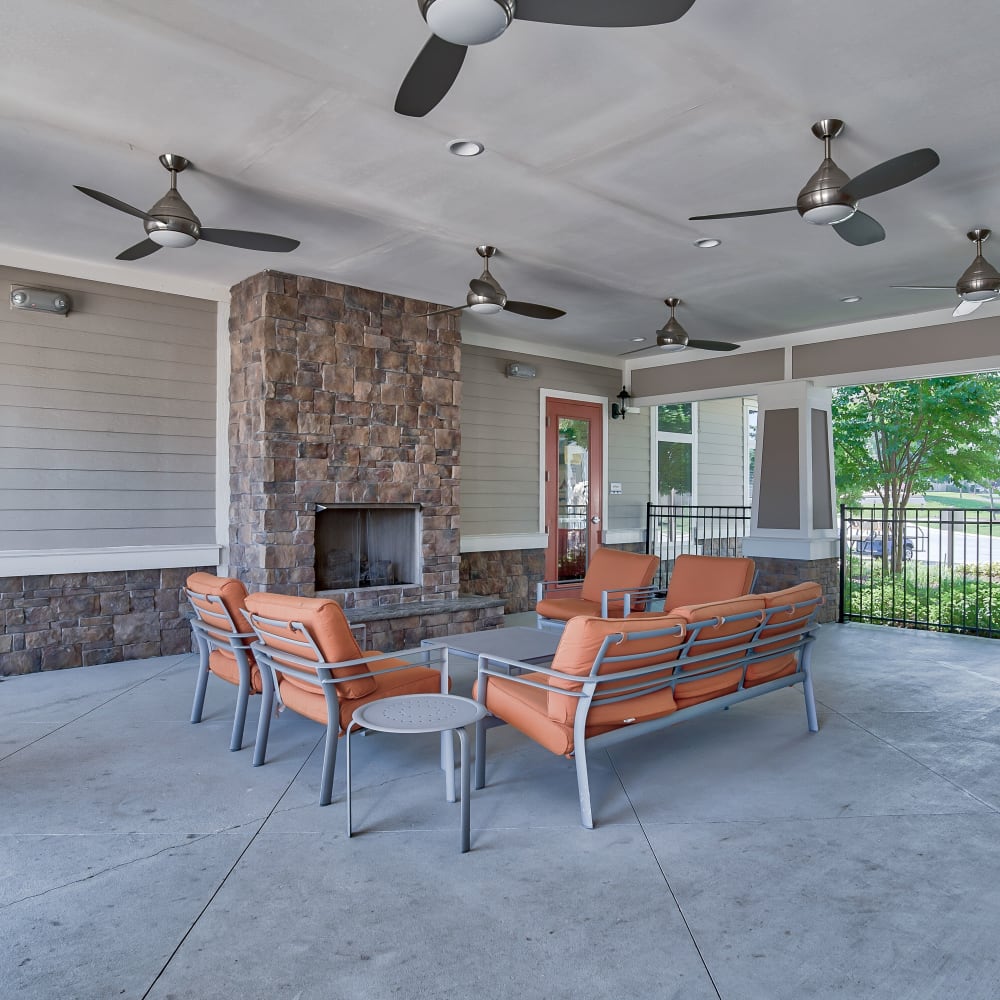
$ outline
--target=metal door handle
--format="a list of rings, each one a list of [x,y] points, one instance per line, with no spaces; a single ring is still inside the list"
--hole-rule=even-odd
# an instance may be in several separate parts
[[[601,523],[601,520],[600,516],[595,515],[591,517],[591,523],[597,525]]]

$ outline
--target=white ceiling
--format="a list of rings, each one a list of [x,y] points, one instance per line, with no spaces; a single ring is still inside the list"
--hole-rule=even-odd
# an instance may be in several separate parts
[[[699,0],[680,22],[650,28],[594,29],[516,21],[498,41],[471,49],[452,93],[423,120],[392,112],[397,87],[429,34],[413,0],[4,0],[0,48],[0,243],[13,266],[19,250],[98,264],[143,238],[140,222],[83,197],[71,185],[90,186],[145,209],[166,190],[168,178],[155,157],[167,151],[189,156],[196,168],[180,176],[179,188],[207,227],[261,230],[299,238],[303,245],[290,255],[257,253],[203,243],[122,266],[115,280],[201,281],[226,286],[268,266],[438,302],[459,304],[481,265],[473,247],[486,241],[502,249],[493,269],[511,298],[559,306],[568,316],[542,323],[508,314],[463,319],[463,330],[554,350],[617,357],[664,323],[667,294],[685,300],[677,315],[693,338],[747,341],[906,314],[949,315],[954,293],[892,290],[891,283],[952,284],[974,256],[966,229],[1000,224],[1000,163],[995,132],[1000,90],[991,83],[997,36],[995,0],[842,0],[834,6],[809,0]],[[931,145],[943,161],[932,174],[863,204],[889,232],[884,243],[859,249],[791,214],[707,223],[687,222],[688,215],[788,205],[823,157],[809,126],[823,116],[847,120],[833,157],[851,175],[907,150]],[[446,148],[452,138],[477,138],[488,150],[476,160],[453,157]],[[702,234],[724,239],[715,251],[691,245]],[[850,307],[839,300],[852,293],[864,300]],[[1000,310],[991,302],[976,317]]]

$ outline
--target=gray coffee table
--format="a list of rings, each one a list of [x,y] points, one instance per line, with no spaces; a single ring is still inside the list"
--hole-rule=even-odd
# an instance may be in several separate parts
[[[352,792],[351,761],[351,731],[356,727],[389,733],[441,733],[444,739],[449,732],[457,733],[460,743],[461,821],[461,852],[468,852],[470,848],[470,753],[466,727],[475,723],[486,714],[485,709],[470,698],[447,694],[415,694],[390,697],[371,702],[356,709],[346,731],[346,766],[348,837],[352,836],[351,800]],[[452,740],[447,741],[453,755]],[[451,773],[453,782],[453,764]]]

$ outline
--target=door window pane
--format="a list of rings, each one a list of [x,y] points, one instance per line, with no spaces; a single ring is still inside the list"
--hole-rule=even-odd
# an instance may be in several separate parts
[[[557,580],[581,579],[584,575],[588,561],[589,483],[589,446],[590,428],[589,421],[581,419],[559,418],[558,467],[559,506],[558,527]]]

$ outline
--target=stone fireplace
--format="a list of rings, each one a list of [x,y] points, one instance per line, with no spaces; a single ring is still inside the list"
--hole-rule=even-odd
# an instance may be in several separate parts
[[[230,326],[232,355],[230,438],[231,480],[230,572],[243,578],[250,588],[313,597],[317,590],[317,542],[322,551],[337,531],[365,533],[363,550],[349,558],[366,561],[368,580],[353,587],[329,587],[331,566],[326,555],[319,576],[320,589],[337,591],[346,608],[458,598],[459,577],[460,340],[455,315],[423,316],[433,305],[337,283],[268,271],[249,278],[233,288]],[[378,537],[390,527],[410,537],[391,555],[382,553]],[[339,528],[326,525],[331,511],[348,515]],[[371,515],[357,516],[364,509],[386,518],[373,531]],[[346,555],[332,561],[346,574]]]

